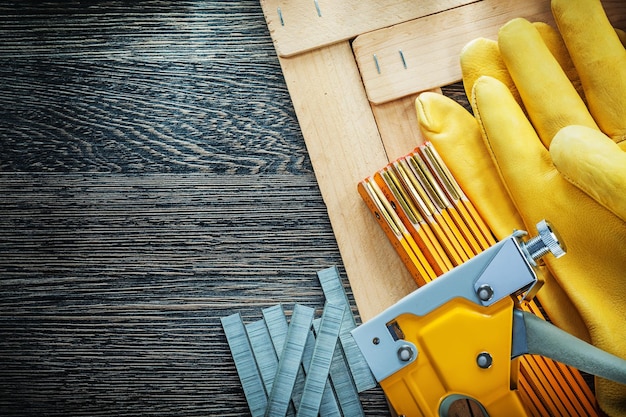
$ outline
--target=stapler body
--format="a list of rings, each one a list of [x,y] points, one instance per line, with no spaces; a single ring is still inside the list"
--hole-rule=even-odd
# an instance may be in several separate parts
[[[533,296],[541,285],[534,271],[536,261],[549,252],[558,258],[565,253],[565,248],[549,223],[543,221],[538,224],[539,236],[523,241],[526,232],[518,231],[468,261],[418,289],[351,332],[372,372],[382,387],[395,411],[402,416],[447,416],[456,400],[470,400],[473,407],[485,416],[524,417],[528,415],[517,389],[519,356],[529,353],[544,355],[594,374],[626,383],[626,361],[602,351],[519,308],[521,303]],[[542,342],[547,339],[559,340],[564,348],[557,351]]]

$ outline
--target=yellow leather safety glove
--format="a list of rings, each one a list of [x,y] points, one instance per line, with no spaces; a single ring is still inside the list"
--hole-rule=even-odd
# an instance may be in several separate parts
[[[512,230],[526,228],[501,180],[489,153],[484,146],[480,127],[471,115],[455,102],[441,95],[432,93],[422,93],[416,101],[416,106],[420,128],[425,137],[435,144],[443,158],[468,195],[477,206],[478,210],[498,239],[508,236]],[[498,79],[508,86],[517,101],[521,104],[521,98],[504,62],[496,41],[481,38],[473,41],[464,48],[461,58],[465,86],[470,88],[466,95],[471,96],[471,88],[478,77],[488,75]],[[539,267],[538,276],[544,285],[538,296],[541,303],[553,323],[579,338],[590,342],[588,331],[581,317],[567,295],[545,267]],[[534,23],[536,28],[552,53],[566,72],[570,80],[581,89],[579,80],[564,43],[556,30],[545,23]]]
[[[451,100],[439,95],[425,93],[420,96],[416,102],[420,127],[426,138],[437,145],[440,153],[462,184],[468,196],[478,202],[477,208],[498,239],[509,235],[511,230],[525,228],[496,171],[490,156],[482,144],[482,135],[476,121],[463,109]],[[471,88],[478,77],[488,75],[498,79],[508,86],[518,102],[523,103],[501,55],[497,41],[479,38],[473,41],[465,47],[461,57],[464,83],[468,88],[467,95],[471,97]],[[546,268],[541,267],[537,275],[544,285],[538,297],[553,323],[581,339],[591,341],[586,326],[567,295]],[[578,90],[582,91],[576,70],[573,65],[561,36],[555,29],[544,23],[533,23],[547,46]]]
[[[465,88],[472,91],[471,100],[486,145],[507,192],[528,228],[544,217],[549,219],[561,234],[568,247],[569,255],[555,262],[547,259],[550,269],[584,320],[593,343],[600,348],[626,358],[626,248],[626,227],[624,211],[626,200],[626,166],[623,151],[626,120],[626,54],[597,0],[554,0],[553,12],[569,53],[551,49],[542,28],[521,20],[512,21],[501,30],[498,43],[499,60],[505,64],[505,72],[488,67],[484,72],[500,79],[482,76],[463,60]],[[626,387],[599,379],[596,385],[599,404],[609,415],[626,415]],[[418,101],[418,117],[425,134],[430,129],[435,112],[423,95]],[[478,181],[485,173],[473,172]],[[431,116],[426,124],[424,115]],[[485,56],[484,49],[478,56]]]
[[[427,92],[419,95],[416,101],[419,126],[425,138],[434,144],[442,158],[497,239],[502,239],[510,235],[515,230],[534,230],[534,224],[527,229],[510,197],[484,144],[479,124],[473,116],[455,101],[440,94]],[[539,265],[537,272],[538,277],[544,284],[537,296],[552,323],[582,340],[591,341],[586,326],[577,310],[567,295],[553,277],[545,266]]]

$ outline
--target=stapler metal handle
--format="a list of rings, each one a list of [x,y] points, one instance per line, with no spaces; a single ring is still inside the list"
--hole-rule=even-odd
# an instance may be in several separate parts
[[[626,385],[626,360],[611,354],[575,337],[568,333],[530,313],[515,309],[513,320],[514,325],[512,358],[525,354],[536,354],[551,358],[557,361],[574,367],[585,372]]]

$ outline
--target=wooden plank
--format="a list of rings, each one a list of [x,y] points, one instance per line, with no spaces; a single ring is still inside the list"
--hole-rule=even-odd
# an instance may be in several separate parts
[[[189,1],[134,3],[102,3],[94,4],[58,2],[34,3],[0,3],[0,77],[2,84],[0,91],[0,165],[2,172],[126,172],[137,173],[160,172],[211,172],[229,174],[310,173],[311,169],[292,106],[258,1],[226,2],[214,0],[206,2]]]
[[[382,2],[374,0],[343,0],[339,1],[321,0],[260,0],[269,29],[279,55],[286,57],[353,38],[360,34],[396,24],[470,3],[476,0],[430,0],[426,1],[390,0]]]
[[[367,93],[369,100],[376,104],[381,104],[399,98],[433,88],[451,84],[461,79],[459,60],[461,50],[470,41],[479,37],[496,39],[499,28],[510,19],[517,17],[524,17],[532,21],[542,21],[554,24],[549,1],[543,0],[529,0],[521,2],[516,0],[484,0],[457,8],[358,36],[353,43],[354,51]],[[602,1],[614,25],[620,28],[625,27],[626,4],[618,0]]]
[[[425,141],[419,129],[415,107],[415,100],[417,95],[413,94],[394,101],[380,104],[381,105],[372,104],[372,110],[389,160],[392,161],[409,153],[415,148]]]
[[[0,196],[0,408],[2,416],[208,416],[241,417],[249,411],[219,318],[239,311],[246,322],[260,318],[259,308],[283,302],[288,312],[294,302],[323,306],[323,296],[315,271],[336,264],[344,274],[341,259],[258,0],[160,1],[144,2],[3,2],[0,6],[0,79]],[[388,416],[382,389],[361,394],[366,415]]]
[[[537,20],[552,20],[549,2],[545,0],[529,0],[522,2],[515,0],[485,0],[401,24],[396,26],[361,35],[354,40],[353,47],[356,58],[369,99],[374,103],[379,104],[436,87],[440,87],[461,80],[459,57],[462,48],[470,41],[478,37],[495,38],[500,27],[512,18],[522,16]],[[404,62],[399,52],[402,51]]]
[[[281,64],[322,195],[327,206],[330,219],[349,280],[362,318],[366,320],[394,303],[416,287],[413,281],[357,193],[356,186],[359,181],[389,163],[348,42],[343,42],[289,58],[280,58]]]
[[[325,301],[316,273],[323,266],[339,264],[341,260],[321,196],[312,175],[222,175],[211,173],[122,174],[116,173],[0,173],[0,379],[2,416],[32,415],[199,416],[243,416],[249,411],[219,318],[238,312],[246,322],[262,318],[259,309],[282,302],[289,310],[295,302],[321,307]],[[370,415],[384,415],[384,397],[380,394],[365,407]]]

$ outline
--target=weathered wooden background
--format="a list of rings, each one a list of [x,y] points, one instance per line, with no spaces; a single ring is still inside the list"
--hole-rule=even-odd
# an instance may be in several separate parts
[[[99,416],[236,416],[249,414],[218,318],[239,311],[247,321],[259,319],[261,308],[281,303],[289,310],[295,302],[321,308],[324,299],[314,272],[335,264],[344,270],[258,0],[214,1],[76,1],[0,2],[0,415]],[[381,391],[362,395],[367,415],[387,414]]]

